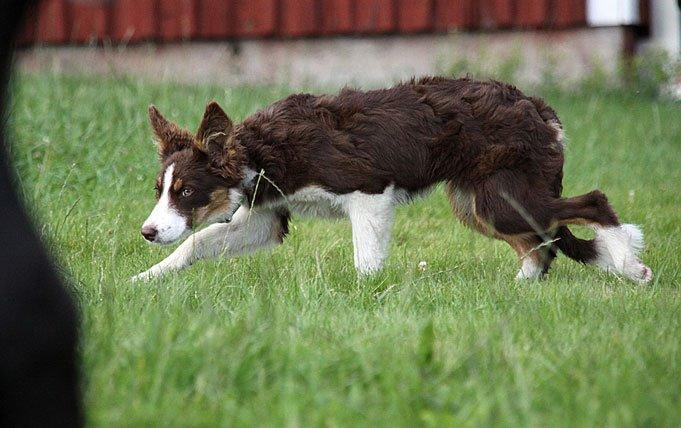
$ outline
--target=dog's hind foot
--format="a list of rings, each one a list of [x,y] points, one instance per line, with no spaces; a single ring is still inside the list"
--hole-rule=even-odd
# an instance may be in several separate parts
[[[538,280],[542,278],[544,271],[544,267],[536,262],[533,258],[527,257],[522,260],[522,265],[516,276],[516,280]]]

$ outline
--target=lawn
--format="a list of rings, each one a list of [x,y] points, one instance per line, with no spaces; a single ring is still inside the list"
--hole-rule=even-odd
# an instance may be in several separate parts
[[[548,99],[560,115],[568,132],[565,195],[578,195],[596,188],[604,190],[623,220],[643,225],[648,245],[643,257],[656,276],[649,285],[637,285],[559,257],[546,281],[520,284],[514,280],[518,266],[511,248],[467,230],[454,219],[442,190],[398,211],[388,267],[374,278],[358,280],[353,267],[350,228],[345,222],[294,219],[289,238],[274,251],[238,259],[201,262],[179,274],[145,284],[131,283],[128,278],[160,260],[173,249],[146,245],[138,230],[154,203],[154,180],[158,165],[146,114],[148,104],[155,103],[168,117],[194,130],[208,100],[217,99],[237,121],[290,91],[282,88],[230,88],[157,84],[127,80],[42,76],[17,76],[9,123],[17,144],[11,149],[24,195],[81,309],[83,390],[88,422],[96,426],[324,425],[329,426],[497,425],[510,426],[675,426],[681,417],[681,105],[615,94],[548,94]]]

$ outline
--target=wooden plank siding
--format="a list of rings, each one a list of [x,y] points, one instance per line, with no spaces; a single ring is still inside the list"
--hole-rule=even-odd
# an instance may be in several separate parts
[[[580,26],[586,25],[586,0],[554,0],[552,14],[552,25],[557,28],[562,28]]]
[[[502,29],[511,28],[514,23],[514,13],[515,9],[513,0],[481,0],[478,2],[477,25],[480,29]]]
[[[436,16],[435,23],[435,28],[440,31],[452,31],[466,29],[472,29],[477,21],[477,7],[475,1],[459,0],[436,0],[435,5],[435,12]]]
[[[355,0],[355,9],[354,32],[365,34],[381,34],[394,32],[397,27],[396,25],[395,2],[392,0]]]
[[[193,0],[163,0],[158,3],[157,13],[159,14],[159,39],[166,41],[188,40],[196,36],[198,32],[196,2]]]
[[[221,0],[197,0],[197,13],[198,37],[205,39],[220,39],[229,38],[235,35],[234,26],[236,8],[232,2]]]
[[[35,41],[41,43],[56,44],[68,42],[68,28],[67,23],[68,15],[66,2],[63,0],[45,0],[37,7],[35,19]]]
[[[85,44],[94,42],[133,43],[148,41],[163,42],[279,37],[283,38],[327,36],[432,33],[454,31],[524,29],[557,29],[585,26],[586,0],[122,0],[102,1],[74,0],[43,0],[28,15],[24,30],[18,41],[19,45],[38,44]]]
[[[280,0],[280,23],[277,34],[283,37],[295,37],[317,35],[320,31],[321,15],[319,5],[316,0]]]
[[[529,1],[518,1],[515,6],[515,17],[514,21],[515,25],[521,28],[536,28],[541,27],[548,23],[549,19],[549,0],[533,0]]]
[[[103,3],[75,2],[67,4],[70,18],[70,27],[68,31],[69,40],[79,44],[95,42],[103,40],[108,34],[108,7]]]
[[[278,16],[278,0],[233,0],[236,20],[234,24],[234,32],[237,37],[259,37],[274,36],[277,30]]]
[[[155,38],[158,33],[158,20],[157,9],[155,0],[117,0],[111,5],[110,14],[109,37],[116,42],[138,42]]]
[[[354,0],[321,0],[320,4],[321,8],[321,35],[332,35],[349,34],[354,31]]]
[[[397,0],[397,27],[399,31],[405,33],[426,32],[432,30],[434,26],[434,0]]]

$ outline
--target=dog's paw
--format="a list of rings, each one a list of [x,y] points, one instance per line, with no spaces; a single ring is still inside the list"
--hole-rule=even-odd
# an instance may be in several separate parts
[[[130,281],[134,283],[147,282],[153,278],[154,278],[154,275],[148,270],[147,270],[131,277]]]

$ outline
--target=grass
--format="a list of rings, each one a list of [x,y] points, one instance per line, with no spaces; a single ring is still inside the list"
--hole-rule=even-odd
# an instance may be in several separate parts
[[[145,109],[152,102],[183,126],[196,127],[206,101],[215,98],[238,120],[288,92],[281,88],[223,88],[208,86],[157,85],[129,80],[71,78],[44,75],[16,77],[9,124],[17,141],[12,151],[24,195],[80,306],[82,321],[82,371],[88,423],[97,426],[325,425],[330,426],[496,425],[511,426],[675,426],[681,421],[681,145],[681,109],[679,105],[610,94],[548,94],[548,98],[566,124],[568,136],[565,193],[573,196],[601,187],[625,221],[642,224],[649,242],[643,258],[653,269],[656,279],[647,286],[636,285],[559,257],[548,279],[539,283],[515,283],[516,261],[511,248],[468,231],[454,219],[440,189],[426,199],[399,209],[388,267],[374,278],[359,281],[353,269],[350,229],[344,222],[295,219],[287,242],[272,252],[239,259],[201,262],[181,274],[146,284],[132,284],[127,279],[162,259],[172,249],[147,246],[139,236],[139,226],[153,206],[153,179],[158,169]],[[417,268],[420,260],[428,263],[425,273]]]

